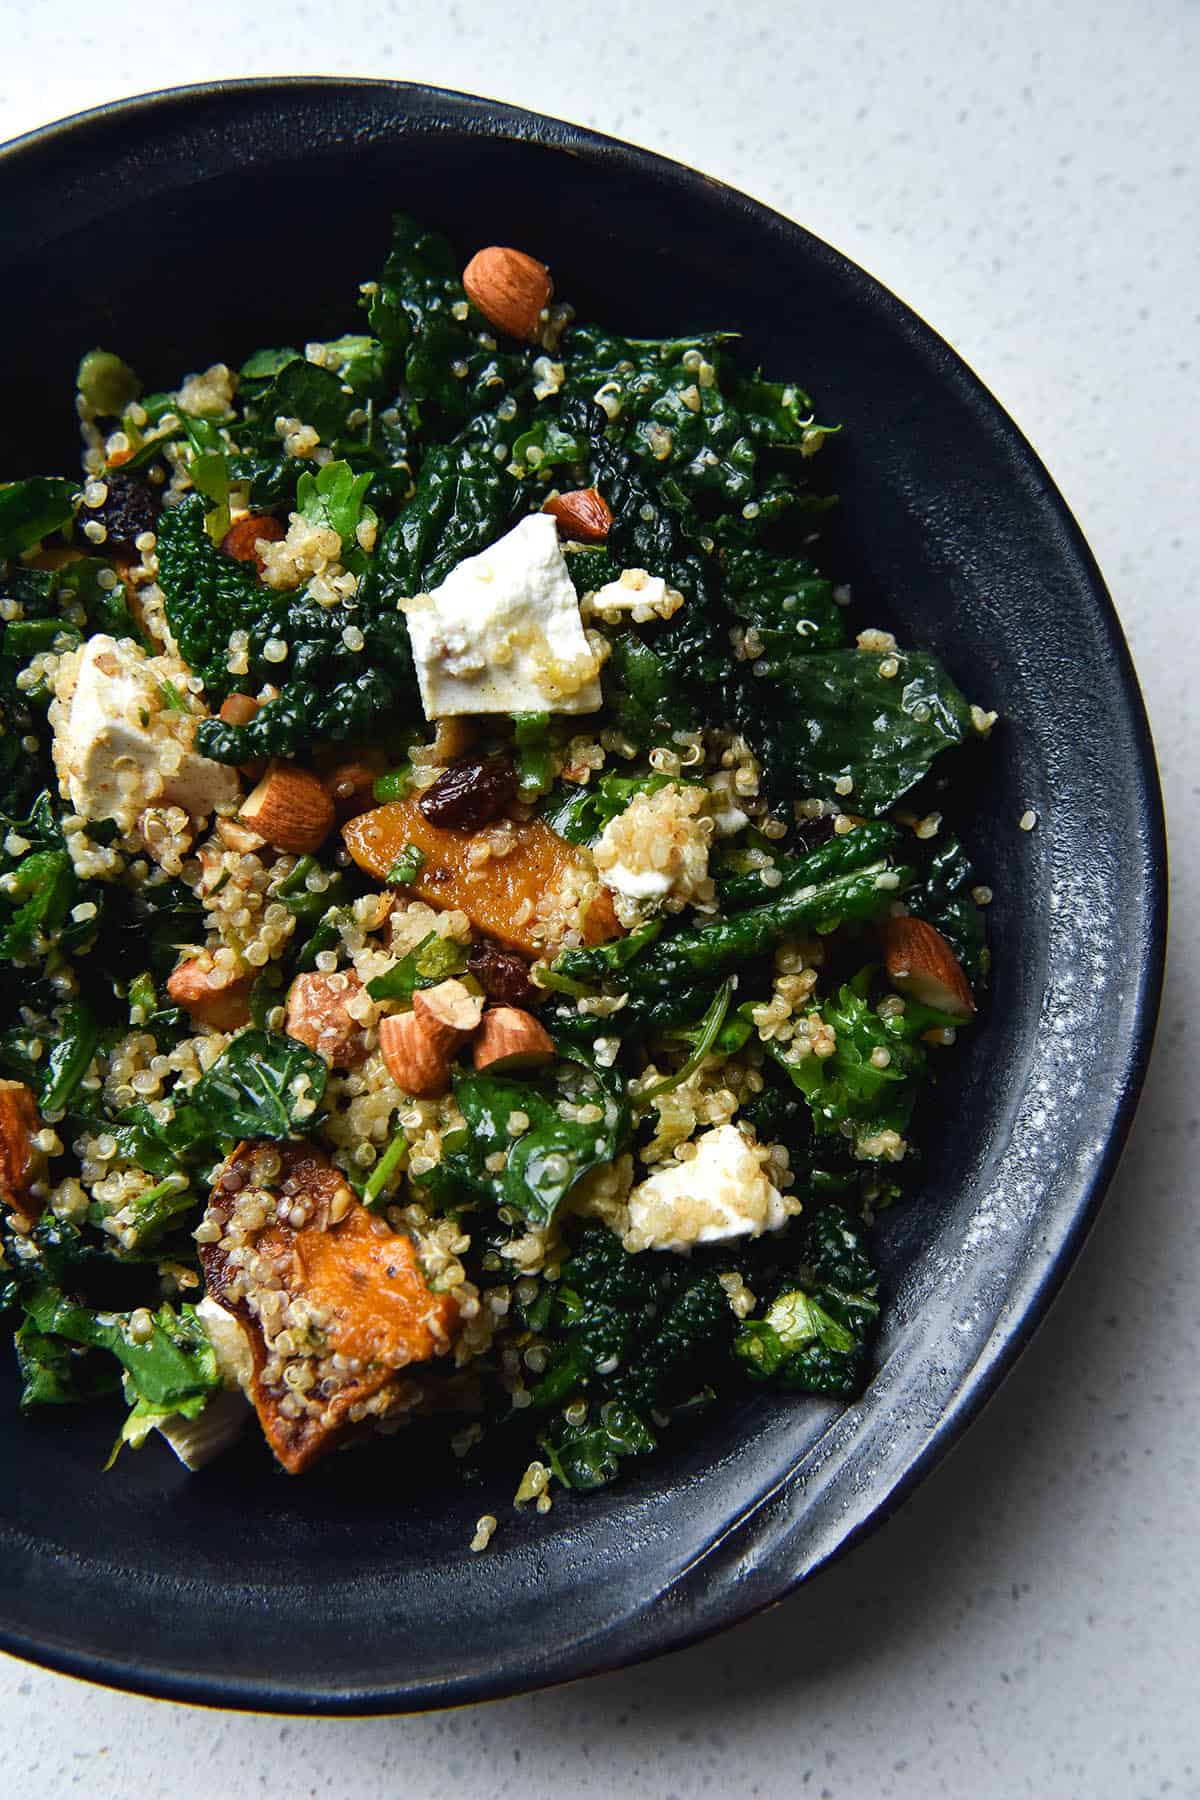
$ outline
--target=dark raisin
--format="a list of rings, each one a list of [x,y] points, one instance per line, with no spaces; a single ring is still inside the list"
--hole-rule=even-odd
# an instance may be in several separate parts
[[[489,998],[502,1004],[525,1008],[538,1004],[545,996],[543,990],[535,986],[530,979],[529,966],[519,953],[503,948],[490,941],[480,941],[473,946],[469,958],[470,969]]]
[[[515,765],[509,756],[494,756],[484,760],[462,761],[451,764],[419,798],[418,807],[425,818],[434,825],[475,832],[502,813],[516,794],[517,780]]]
[[[144,532],[156,532],[160,508],[158,493],[146,483],[132,476],[109,474],[103,478],[108,493],[102,504],[96,507],[84,506],[80,522],[96,521],[105,527],[106,537],[99,549],[108,554],[129,557],[137,557],[136,540]]]
[[[834,835],[834,814],[830,813],[817,818],[806,818],[798,823],[797,833],[803,852],[811,852],[832,839]]]

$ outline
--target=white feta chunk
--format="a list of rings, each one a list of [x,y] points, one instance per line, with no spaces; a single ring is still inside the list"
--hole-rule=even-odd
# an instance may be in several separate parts
[[[155,1427],[168,1443],[177,1457],[190,1472],[199,1470],[234,1443],[253,1413],[243,1394],[232,1392],[215,1393],[200,1414],[193,1419],[177,1413],[159,1421]]]
[[[588,641],[553,517],[540,513],[528,516],[484,552],[461,561],[435,590],[404,603],[425,715],[431,720],[468,713],[558,712],[583,713],[600,709],[599,659]]]
[[[196,1307],[196,1316],[214,1351],[218,1369],[227,1388],[238,1388],[245,1392],[249,1390],[254,1378],[254,1358],[249,1334],[234,1315],[207,1294]]]
[[[687,1253],[695,1244],[758,1236],[779,1229],[801,1208],[798,1200],[780,1193],[763,1170],[763,1153],[732,1123],[708,1130],[694,1141],[695,1154],[689,1160],[673,1162],[633,1188],[628,1199],[629,1228],[623,1241],[631,1252],[649,1248]]]
[[[684,603],[684,596],[658,576],[652,576],[643,569],[631,568],[622,571],[619,577],[585,596],[583,611],[587,617],[595,616],[607,623],[617,623],[622,614],[628,614],[635,623],[647,623],[654,619],[669,619]]]
[[[664,899],[671,891],[673,880],[672,873],[665,869],[644,868],[633,868],[622,862],[618,861],[605,868],[603,874],[604,883],[617,893],[634,902]]]
[[[192,747],[198,712],[170,704],[165,683],[172,680],[178,692],[187,678],[186,669],[165,658],[148,658],[134,641],[98,634],[61,663],[50,718],[54,733],[53,752],[61,786],[78,815],[93,821],[115,819],[126,830],[147,806],[180,806],[195,820],[239,799],[240,788],[235,770],[196,754]]]

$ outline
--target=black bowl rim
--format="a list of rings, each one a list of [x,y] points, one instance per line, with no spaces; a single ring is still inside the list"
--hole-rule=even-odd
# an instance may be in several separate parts
[[[1165,816],[1152,736],[1136,672],[1110,595],[1082,531],[1034,449],[988,388],[957,353],[914,309],[843,253],[764,203],[676,159],[520,106],[435,85],[356,77],[277,76],[213,81],[153,90],[80,111],[0,145],[0,172],[56,149],[84,130],[116,119],[144,121],[230,96],[295,102],[329,93],[390,92],[402,110],[440,109],[460,129],[531,142],[703,187],[732,210],[755,216],[777,234],[803,241],[810,252],[838,263],[875,305],[883,305],[937,357],[940,373],[977,418],[1004,439],[1036,501],[1057,520],[1067,555],[1074,557],[1111,653],[1113,682],[1136,742],[1135,782],[1145,822],[1146,883],[1128,894],[1129,919],[1137,922],[1137,937],[1122,947],[1135,972],[1137,996],[1129,1040],[1113,1049],[1119,1088],[1100,1157],[1078,1186],[1073,1206],[1056,1214],[1056,1241],[1016,1316],[998,1332],[906,1466],[863,1516],[822,1553],[798,1569],[789,1559],[789,1525],[767,1519],[764,1494],[729,1533],[750,1527],[754,1560],[770,1570],[751,1595],[727,1578],[722,1600],[698,1608],[696,1581],[720,1564],[721,1539],[674,1581],[669,1617],[646,1606],[560,1670],[530,1655],[483,1678],[425,1687],[389,1685],[385,1671],[369,1688],[305,1696],[294,1687],[222,1682],[45,1644],[0,1622],[0,1649],[65,1674],[158,1698],[223,1707],[325,1715],[385,1714],[506,1697],[584,1675],[611,1671],[700,1641],[769,1606],[833,1563],[893,1514],[941,1459],[995,1391],[1036,1331],[1076,1259],[1115,1172],[1130,1130],[1153,1048],[1164,974],[1168,908]]]

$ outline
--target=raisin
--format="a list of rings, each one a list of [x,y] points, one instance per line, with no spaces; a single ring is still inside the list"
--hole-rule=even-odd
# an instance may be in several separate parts
[[[470,972],[476,977],[488,998],[505,1005],[526,1008],[538,1004],[545,996],[543,991],[531,982],[527,963],[521,955],[489,941],[479,941],[472,948],[469,959]]]
[[[515,795],[517,787],[516,768],[511,758],[503,755],[480,760],[462,761],[450,765],[421,796],[418,802],[419,810],[432,825],[474,832],[502,813]]]
[[[105,553],[132,558],[137,557],[136,539],[145,532],[156,532],[161,505],[158,493],[146,483],[133,476],[109,474],[103,478],[108,493],[102,504],[94,508],[84,505],[82,521],[94,520],[105,527],[106,536],[101,547]]]
[[[802,850],[808,854],[832,839],[834,835],[834,814],[830,813],[814,819],[806,818],[798,823],[797,834]]]

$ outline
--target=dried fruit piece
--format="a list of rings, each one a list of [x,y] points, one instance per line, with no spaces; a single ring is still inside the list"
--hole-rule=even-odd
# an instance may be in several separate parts
[[[505,823],[507,846],[503,855],[475,862],[478,841],[463,833],[432,826],[412,799],[387,803],[350,821],[343,829],[343,839],[355,862],[383,883],[401,852],[410,845],[421,851],[425,859],[407,891],[441,910],[461,909],[477,929],[532,958],[545,954],[547,929],[539,924],[539,912],[554,911],[558,896],[583,896],[571,918],[582,916],[581,939],[591,945],[622,935],[607,890],[598,882],[585,853],[564,840],[540,819]]]
[[[169,977],[166,985],[168,995],[174,1004],[185,1009],[194,1021],[222,1032],[231,1032],[248,1023],[250,1018],[250,996],[255,975],[216,968],[211,955],[205,954],[180,963]]]
[[[553,287],[548,267],[527,254],[509,247],[492,246],[481,250],[473,256],[463,272],[463,284],[468,297],[480,312],[499,330],[520,340],[535,343],[540,339],[543,313],[550,303]]]
[[[561,531],[569,538],[583,543],[602,543],[607,539],[613,518],[612,510],[594,486],[560,494],[546,501],[542,509],[555,517]]]
[[[505,949],[492,942],[483,941],[473,944],[469,957],[469,969],[488,998],[499,1003],[529,1008],[545,998],[545,991],[536,987],[530,977],[529,965],[519,953]]]
[[[106,555],[122,555],[136,560],[141,554],[137,547],[137,538],[145,533],[156,534],[160,508],[157,490],[135,476],[110,473],[100,478],[107,494],[102,503],[94,507],[85,503],[80,514],[80,525],[96,522],[103,527],[105,534],[99,546]]]
[[[522,1009],[506,1006],[491,1008],[485,1014],[473,1044],[474,1066],[479,1073],[489,1069],[496,1071],[535,1067],[551,1061],[556,1053],[553,1041],[536,1018]]]
[[[221,549],[236,560],[243,562],[254,562],[261,574],[264,564],[257,546],[260,541],[279,542],[287,535],[281,521],[269,514],[248,514],[233,523],[221,542]]]
[[[42,1207],[31,1192],[33,1184],[45,1175],[47,1157],[35,1146],[34,1139],[42,1124],[34,1094],[26,1084],[13,1080],[0,1080],[0,1199],[27,1225],[32,1225]]]
[[[334,804],[317,776],[310,771],[286,762],[274,761],[243,804],[239,815],[242,823],[251,827],[278,850],[298,854],[309,854],[318,850],[335,824]]]
[[[451,1060],[449,1054],[431,1039],[414,1011],[387,1015],[379,1023],[379,1045],[384,1062],[393,1079],[403,1092],[415,1098],[435,1098],[445,1093],[450,1085]]]
[[[248,1337],[254,1370],[248,1389],[268,1443],[287,1472],[300,1473],[354,1429],[405,1412],[419,1393],[403,1371],[449,1351],[459,1312],[454,1296],[430,1291],[412,1243],[358,1203],[340,1172],[309,1144],[242,1143],[217,1178],[202,1227],[201,1254],[209,1295],[238,1321]],[[301,1300],[311,1327],[301,1328],[290,1308]],[[235,1259],[224,1240],[232,1227],[241,1250]]]
[[[483,1010],[483,997],[472,992],[459,980],[449,979],[427,989],[416,991],[413,996],[413,1012],[426,1036],[435,1049],[448,1058],[452,1056],[479,1026]]]
[[[934,927],[917,918],[907,916],[888,920],[881,928],[887,974],[894,988],[922,1004],[964,1020],[973,1016],[975,1005],[970,984],[950,945]]]
[[[347,1003],[362,991],[362,983],[353,969],[328,974],[308,972],[297,975],[288,992],[285,1014],[285,1032],[315,1051],[332,1068],[348,1070],[358,1067],[365,1059],[367,1051],[364,1027],[348,1010]]]
[[[423,816],[436,826],[474,832],[503,813],[516,794],[517,776],[514,760],[504,754],[485,759],[456,762],[449,767],[421,795],[417,803]]]

